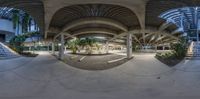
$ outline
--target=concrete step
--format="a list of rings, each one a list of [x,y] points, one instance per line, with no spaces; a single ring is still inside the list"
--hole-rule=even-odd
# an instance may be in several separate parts
[[[192,42],[189,48],[191,50],[187,52],[186,59],[200,59],[200,43],[198,42]]]
[[[188,60],[200,60],[200,57],[190,57],[186,56],[185,59]]]
[[[12,57],[18,57],[19,55],[7,46],[4,44],[0,42],[0,56],[1,58],[4,57],[2,58],[9,57],[7,58]]]

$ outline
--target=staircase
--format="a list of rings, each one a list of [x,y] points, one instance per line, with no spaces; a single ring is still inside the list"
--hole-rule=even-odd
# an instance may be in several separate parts
[[[14,51],[4,44],[0,42],[0,56],[1,60],[3,58],[10,58],[19,57],[19,54],[18,54]]]
[[[200,59],[200,42],[191,42],[191,43],[188,49],[187,53],[187,57],[185,58],[192,59]]]

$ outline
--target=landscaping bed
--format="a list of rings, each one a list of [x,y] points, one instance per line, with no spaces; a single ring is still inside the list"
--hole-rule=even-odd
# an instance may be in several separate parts
[[[170,45],[171,47],[171,51],[161,53],[157,53],[155,57],[162,62],[167,65],[171,67],[175,66],[176,65],[182,61],[185,57],[187,52],[187,45],[186,41],[187,43],[186,39],[182,38],[181,38],[179,42],[175,43],[171,43]]]
[[[160,61],[165,64],[169,66],[170,67],[172,67],[176,65],[181,62],[184,58],[184,56],[177,56],[175,52],[171,51],[172,52],[158,53],[157,53],[155,57]]]

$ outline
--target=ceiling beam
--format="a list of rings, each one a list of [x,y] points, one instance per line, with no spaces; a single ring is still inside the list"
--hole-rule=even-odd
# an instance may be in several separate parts
[[[125,32],[129,31],[128,30],[128,27],[119,22],[118,21],[106,18],[94,17],[92,18],[84,18],[77,20],[65,25],[62,29],[62,33],[63,32],[69,31],[68,30],[73,28],[76,27],[83,25],[94,24],[100,24],[112,26],[118,29],[120,29]],[[61,34],[59,33],[54,37],[56,37]]]
[[[96,28],[89,28],[91,29],[87,28],[89,29],[78,30],[80,31],[76,31],[73,33],[69,33],[74,35],[67,36],[66,39],[72,37],[72,38],[78,36],[78,35],[91,34],[105,34],[115,36],[118,34],[116,32],[108,29]]]
[[[72,28],[82,25],[93,24],[102,24],[111,26],[115,27],[124,31],[128,31],[128,27],[117,21],[112,19],[104,18],[96,17],[92,17],[94,18],[84,18],[79,20],[73,21],[73,22],[68,24],[63,27],[62,31],[67,31]]]
[[[181,40],[179,38],[173,35],[166,31],[162,31],[150,29],[143,30],[139,29],[135,30],[133,30],[126,32],[120,33],[120,34],[115,36],[109,40],[107,41],[111,41],[123,36],[127,36],[125,35],[129,32],[133,34],[138,34],[145,33],[156,34],[161,35],[172,38],[176,40]]]
[[[165,22],[160,26],[158,30],[161,31],[165,30],[167,28],[171,25],[173,24],[170,22],[166,22],[168,21]]]
[[[146,38],[154,34],[152,33],[150,33],[144,36],[145,39]],[[140,37],[139,40],[142,40],[144,38],[142,37]]]
[[[139,39],[133,34],[134,35],[132,35],[135,40],[141,45],[142,45]]]
[[[89,32],[89,34],[93,33],[98,34],[106,34],[116,36],[117,34],[117,32],[115,31],[109,30],[111,29],[99,28],[86,28],[88,29],[83,29],[73,32],[74,37],[75,36],[84,34],[88,34]]]

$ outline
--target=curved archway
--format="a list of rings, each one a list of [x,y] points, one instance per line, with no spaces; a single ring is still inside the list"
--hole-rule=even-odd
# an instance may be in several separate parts
[[[19,9],[8,7],[0,7],[0,53],[1,57],[10,59],[11,58],[19,57],[19,53],[21,54],[22,53],[25,46],[24,45],[25,43],[30,42],[37,41],[32,39],[34,38],[41,38],[39,34],[39,27],[33,17],[27,13]],[[10,48],[3,44],[4,43],[9,44]],[[33,36],[32,34],[36,34],[34,36],[37,34],[38,34],[37,37],[34,37]],[[27,38],[31,38],[31,40],[27,40]],[[18,53],[16,53],[17,51]],[[13,49],[10,49],[11,48]],[[16,51],[13,51],[14,50]]]
[[[136,28],[140,27],[139,21],[137,17],[134,12],[133,13],[130,9],[120,6],[116,5],[104,4],[85,4],[83,5],[74,5],[63,8],[56,12],[51,22],[50,27],[59,27],[61,31],[59,32],[71,30],[69,29],[74,28],[80,29],[81,28],[77,28],[81,25],[85,25],[85,28],[91,28],[89,27],[96,28],[97,28],[104,26],[103,29],[104,28],[114,30],[118,32],[123,31],[127,31],[131,28]],[[110,26],[106,27],[103,25],[108,25]]]
[[[0,34],[4,34],[6,38],[7,39],[3,42],[9,42],[9,38],[10,39],[15,36],[17,35],[21,35],[25,33],[34,32],[38,32],[40,31],[39,27],[36,22],[34,18],[32,16],[25,12],[21,10],[13,8],[5,7],[0,7],[0,24],[1,22],[0,29],[2,31],[6,31],[10,33],[6,33],[2,32]],[[7,36],[8,35],[10,36]]]
[[[40,28],[40,32],[43,33],[44,33],[44,8],[43,1],[41,0],[1,0],[0,3],[0,7],[5,7],[18,9],[22,10],[27,13],[31,15],[33,17]]]
[[[163,22],[164,24],[165,20],[161,18],[159,18],[160,14],[170,9],[176,8],[177,7],[186,6],[186,4],[182,2],[177,1],[173,0],[175,1],[167,0],[149,0],[146,5],[146,25],[149,26],[160,26]]]

